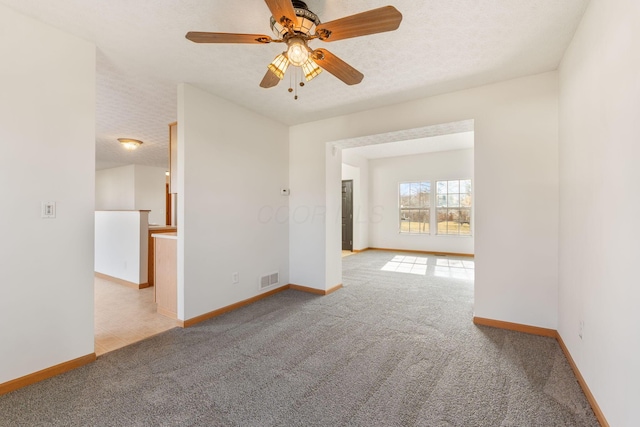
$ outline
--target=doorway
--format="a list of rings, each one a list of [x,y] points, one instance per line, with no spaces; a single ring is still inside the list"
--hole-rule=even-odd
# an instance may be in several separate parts
[[[342,183],[342,251],[353,251],[353,180],[343,180]]]
[[[176,327],[176,321],[157,313],[154,301],[154,287],[135,289],[101,277],[94,277],[94,347],[96,355],[100,356],[104,354]]]
[[[459,206],[460,192],[449,197],[448,183],[452,180],[452,192],[456,183],[474,181],[474,153],[475,135],[473,119],[459,122],[436,125],[406,130],[412,137],[408,139],[404,133],[394,132],[373,137],[348,139],[328,143],[339,150],[340,156],[327,157],[328,161],[327,173],[335,176],[328,199],[333,199],[332,209],[338,210],[337,182],[338,168],[341,163],[342,200],[342,255],[353,253],[344,250],[349,249],[359,253],[368,249],[385,248],[391,251],[415,253],[447,254],[451,256],[470,255],[474,253],[475,228],[472,214],[466,221],[459,217],[449,220],[448,212],[461,213],[463,206]],[[429,182],[431,187],[428,199],[416,199],[425,203],[412,210],[424,209],[429,221],[421,228],[405,230],[405,220],[400,193],[400,184],[406,182]],[[353,215],[357,220],[349,221],[347,180],[353,180]],[[434,272],[444,274],[445,266],[439,264],[434,266]],[[337,214],[334,228],[327,231],[337,238]],[[471,199],[465,203],[473,209],[474,201],[472,192]],[[452,274],[468,274],[454,269],[455,265]],[[471,232],[459,233],[461,226]],[[447,192],[438,187],[447,184]],[[338,245],[336,241],[331,241],[332,248]],[[335,256],[336,264],[340,261],[336,252]],[[441,219],[446,212],[447,222]],[[417,266],[416,271],[423,269]]]
[[[165,226],[166,210],[171,211],[168,205],[166,167],[143,166],[133,164],[111,168],[95,170],[96,218],[94,222],[94,269],[97,274],[94,280],[94,348],[97,356],[141,340],[176,326],[176,321],[157,313],[155,299],[153,241],[150,235],[176,230]]]

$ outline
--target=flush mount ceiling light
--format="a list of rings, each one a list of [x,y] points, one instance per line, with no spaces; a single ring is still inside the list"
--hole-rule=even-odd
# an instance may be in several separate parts
[[[130,150],[134,150],[140,146],[143,142],[139,140],[127,138],[118,138],[118,141],[122,144],[125,149]]]
[[[316,14],[310,11],[305,2],[297,0],[264,0],[272,15],[270,19],[271,28],[276,38],[265,35],[255,34],[220,33],[204,32],[188,32],[185,38],[196,43],[231,43],[254,44],[285,43],[288,49],[276,57],[270,65],[260,85],[264,88],[274,87],[283,79],[289,65],[293,65],[296,82],[303,87],[302,76],[309,81],[318,75],[324,69],[348,85],[360,84],[364,76],[357,70],[325,49],[312,49],[307,45],[311,41],[317,39],[328,42],[396,30],[402,21],[402,14],[392,6],[386,6],[349,16],[325,23],[322,23]],[[294,88],[290,87],[288,92],[293,92]]]

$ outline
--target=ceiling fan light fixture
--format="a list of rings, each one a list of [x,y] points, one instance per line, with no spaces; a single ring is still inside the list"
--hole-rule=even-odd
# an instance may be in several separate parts
[[[268,67],[280,80],[282,80],[290,62],[283,52],[277,56]]]
[[[134,150],[138,148],[143,142],[139,140],[127,138],[118,138],[118,140],[126,150]]]
[[[295,31],[303,33],[307,35],[315,33],[316,22],[311,20],[306,17],[302,17],[298,16],[297,25],[293,26]]]
[[[305,40],[297,37],[293,37],[287,40],[288,47],[287,52],[287,56],[292,65],[300,67],[309,59],[310,53]]]
[[[294,91],[293,87],[304,86],[302,75],[309,81],[325,70],[349,86],[358,84],[365,78],[363,74],[326,49],[311,50],[308,44],[312,41],[318,39],[322,41],[329,42],[398,30],[403,16],[394,6],[385,6],[354,14],[327,22],[321,23],[316,14],[309,10],[305,2],[300,0],[264,0],[271,14],[270,20],[272,29],[277,35],[277,39],[261,34],[246,34],[190,31],[184,37],[195,43],[223,43],[256,44],[287,43],[286,50],[269,65],[259,86],[266,89],[276,86],[283,78],[290,65],[303,69],[301,73],[295,72],[291,80],[290,92]],[[297,94],[293,97],[297,99]]]
[[[274,19],[275,18],[271,17],[271,28],[275,36],[280,39],[284,38],[288,31],[286,27],[285,27]]]
[[[302,33],[306,35],[314,34],[316,26],[320,24],[321,22],[317,15],[308,9],[308,6],[302,1],[294,0],[292,3],[296,17],[296,22],[293,23],[292,28],[295,33]],[[277,21],[272,16],[270,20],[271,29],[278,38],[283,38],[290,30]]]
[[[307,82],[310,81],[317,76],[322,72],[322,68],[320,68],[310,57],[302,66],[303,73]]]

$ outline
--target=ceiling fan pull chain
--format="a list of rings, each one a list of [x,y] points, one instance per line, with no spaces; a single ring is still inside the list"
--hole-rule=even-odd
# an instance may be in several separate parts
[[[293,73],[290,72],[289,75],[290,82],[288,90],[289,93],[292,93],[293,91]]]

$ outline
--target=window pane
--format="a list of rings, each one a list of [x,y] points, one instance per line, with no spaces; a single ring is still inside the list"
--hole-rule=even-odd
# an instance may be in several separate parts
[[[422,182],[420,183],[419,192],[420,190],[419,195],[420,195],[419,200],[419,206],[422,207],[426,207],[430,206],[430,182]]]
[[[399,212],[399,227],[401,233],[429,233],[429,225],[430,219],[429,214],[431,183],[430,181],[422,181],[418,182],[407,182],[399,184],[399,203],[400,207]]]
[[[430,233],[430,209],[425,209],[421,212],[423,212],[421,219],[421,224],[420,224],[422,232],[423,233]]]
[[[419,226],[418,228],[419,219],[419,215],[417,210],[411,210],[410,212],[409,210],[410,231],[411,233],[415,233],[419,232]]]
[[[465,194],[470,194],[471,192],[471,180],[461,180],[460,183],[460,193]]]
[[[438,195],[437,196],[437,234],[462,235],[471,235],[471,206],[472,208],[471,179],[464,180],[436,181]]]
[[[410,183],[401,183],[400,186],[400,195],[402,196],[406,196],[410,195]]]
[[[410,183],[401,183],[400,186],[400,207],[408,207],[410,203]]]
[[[400,232],[404,232],[406,233],[410,232],[410,222],[409,211],[406,209],[401,209],[400,212]]]
[[[459,234],[459,217],[460,217],[459,213],[459,209],[449,209],[448,212],[448,218],[447,216],[448,221],[447,226],[448,230],[448,234]]]
[[[463,207],[471,207],[471,195],[469,194],[461,194],[460,197],[460,206]]]
[[[429,233],[429,222],[430,214],[429,209],[401,209],[400,226],[400,231],[404,233]]]
[[[429,219],[427,215],[427,211],[422,209],[420,210],[415,210],[411,211],[410,218],[411,224],[410,228],[412,233],[423,233],[428,232],[429,223]]]
[[[447,234],[447,209],[437,209],[437,233],[440,234]]]
[[[471,218],[471,214],[470,209],[460,209],[459,213],[460,233],[462,235],[471,235],[471,226],[470,222]]]
[[[413,207],[418,207],[419,205],[419,183],[411,183],[411,199],[410,206]]]
[[[463,210],[453,208],[455,209],[438,209],[438,229],[437,227],[438,234],[445,234],[454,235],[463,234],[470,235],[470,226],[468,219],[470,214],[470,210]]]

